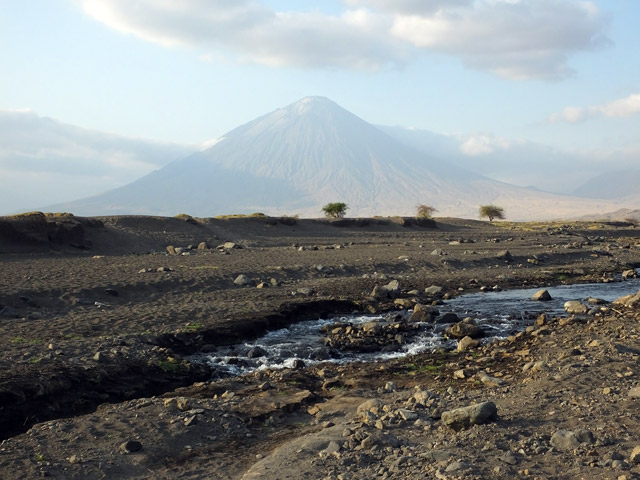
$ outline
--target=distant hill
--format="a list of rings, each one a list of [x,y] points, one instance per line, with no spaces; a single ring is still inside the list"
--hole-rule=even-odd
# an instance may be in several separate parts
[[[321,207],[328,202],[341,201],[348,203],[350,216],[396,215],[413,215],[417,204],[427,204],[436,208],[439,215],[475,218],[480,204],[494,203],[504,207],[509,219],[532,219],[572,217],[605,207],[602,203],[552,195],[499,182],[466,170],[446,158],[431,156],[403,143],[323,97],[308,97],[256,119],[231,131],[209,149],[176,161],[127,185],[87,199],[47,207],[83,215],[131,214],[172,215],[182,212],[197,216],[212,216],[220,214],[261,212],[272,215],[295,214],[312,217],[321,215]]]
[[[640,194],[640,169],[636,170],[627,170],[607,172],[597,176],[591,179],[573,191],[573,195],[590,198],[614,199],[632,196]]]

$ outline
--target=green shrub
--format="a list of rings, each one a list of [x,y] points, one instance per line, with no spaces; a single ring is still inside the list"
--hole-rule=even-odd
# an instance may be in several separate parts
[[[479,214],[480,218],[488,218],[490,222],[494,220],[494,218],[499,219],[505,219],[504,209],[500,207],[493,205],[482,205],[479,209]]]
[[[431,218],[433,214],[438,210],[434,207],[422,204],[421,204],[416,207],[417,218]]]
[[[322,212],[323,211],[326,217],[335,218],[343,218],[345,215],[348,207],[345,203],[341,202],[335,202],[333,203],[329,203],[322,208]]]

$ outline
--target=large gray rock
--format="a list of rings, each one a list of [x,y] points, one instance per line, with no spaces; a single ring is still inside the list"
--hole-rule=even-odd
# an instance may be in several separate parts
[[[371,296],[379,300],[383,300],[389,298],[394,298],[398,296],[401,292],[400,286],[398,280],[392,280],[386,285],[382,286],[376,285],[372,291]]]
[[[556,431],[552,436],[550,442],[551,445],[558,450],[572,450],[576,448],[581,444],[595,444],[595,439],[593,434],[590,430],[584,429],[580,429],[575,431],[561,430]]]
[[[400,285],[398,281],[399,280],[392,280],[386,285],[385,286],[391,297],[394,298],[400,294],[401,292]]]
[[[438,310],[436,308],[419,304],[416,304],[413,308],[413,312],[408,319],[409,322],[433,322],[434,320],[439,314]]]
[[[254,283],[253,282],[248,276],[244,274],[239,274],[234,281],[234,285],[235,284],[239,286],[244,286],[251,285]]]
[[[622,305],[630,307],[632,307],[640,303],[640,292],[636,294],[632,294],[621,297],[615,300],[613,303],[617,305]]]
[[[446,334],[454,338],[459,339],[466,337],[477,338],[483,336],[483,332],[482,329],[473,323],[463,321],[450,326],[446,330]]]
[[[442,293],[443,289],[441,286],[433,285],[429,287],[428,286],[425,290],[425,293],[428,295],[436,295]]]
[[[558,450],[571,450],[576,448],[581,444],[573,431],[563,430],[557,430],[552,436],[550,442],[551,445]]]
[[[587,313],[589,309],[586,305],[579,301],[567,301],[564,305],[564,309],[567,313],[572,314],[579,315],[583,315]]]
[[[443,412],[441,416],[443,424],[449,426],[455,430],[459,430],[469,428],[474,425],[478,425],[487,423],[497,418],[497,406],[492,402],[485,402],[459,408],[452,410]]]
[[[458,351],[463,352],[467,351],[478,346],[479,342],[475,340],[468,336],[466,336],[460,340],[457,347]]]
[[[542,289],[535,293],[531,298],[532,300],[541,301],[550,301],[553,299],[552,298],[550,294],[547,289]]]

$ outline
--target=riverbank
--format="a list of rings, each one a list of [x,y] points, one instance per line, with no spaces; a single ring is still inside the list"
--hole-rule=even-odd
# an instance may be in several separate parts
[[[421,471],[468,478],[495,478],[497,463],[488,470],[470,454],[439,448],[440,439],[476,434],[508,437],[502,418],[516,418],[517,402],[508,408],[501,398],[525,399],[543,395],[552,384],[523,382],[533,374],[525,365],[547,355],[552,363],[567,347],[562,339],[590,335],[600,317],[533,337],[517,338],[510,344],[463,355],[438,354],[385,364],[332,366],[258,373],[246,378],[210,381],[207,371],[187,360],[189,355],[217,344],[227,344],[298,319],[331,313],[385,311],[435,301],[424,289],[436,285],[443,297],[488,288],[541,287],[566,282],[601,281],[638,265],[638,233],[633,225],[601,223],[502,225],[452,219],[438,219],[436,228],[393,219],[360,220],[342,223],[289,219],[163,219],[143,217],[108,217],[82,224],[82,238],[73,237],[74,246],[60,242],[2,240],[2,304],[1,411],[5,432],[26,430],[32,423],[63,416],[70,418],[39,423],[1,445],[0,468],[3,478],[23,478],[42,473],[57,478],[200,478],[333,478],[371,478],[372,471],[384,478],[409,478]],[[453,435],[432,412],[488,397],[498,405],[499,421]],[[390,417],[363,427],[350,416],[357,404],[374,397],[391,406]],[[606,373],[622,379],[613,385],[622,399],[634,380],[622,366],[634,356],[623,352],[624,361]],[[429,405],[414,409],[416,386],[439,397]],[[635,348],[634,327],[623,314],[615,323]],[[521,355],[528,342],[553,339],[557,346]],[[372,293],[395,279],[400,286],[395,298]],[[476,375],[480,370],[508,383],[488,388]],[[561,454],[543,475],[561,477],[564,458]],[[462,466],[443,472],[460,457],[475,467],[473,475]],[[142,450],[124,454],[122,443],[140,442]],[[603,343],[613,324],[610,318],[601,325]],[[629,439],[616,450],[628,462]],[[401,421],[396,405],[417,415]],[[504,478],[519,469],[504,461]],[[612,470],[597,470],[605,478],[612,478]],[[601,389],[585,376],[594,392]],[[435,436],[430,443],[417,434]],[[424,460],[430,450],[438,459]],[[463,379],[453,375],[467,368]],[[523,461],[515,449],[516,466]],[[384,463],[392,457],[398,468]]]

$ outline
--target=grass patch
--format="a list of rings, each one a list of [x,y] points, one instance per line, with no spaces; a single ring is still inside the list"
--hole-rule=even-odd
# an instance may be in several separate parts
[[[16,345],[39,345],[43,343],[43,340],[39,339],[28,339],[24,337],[18,336],[11,339],[10,338],[10,343]]]
[[[190,322],[186,324],[185,329],[186,330],[192,332],[194,332],[200,330],[203,326],[204,325],[200,322]]]
[[[241,214],[219,215],[213,218],[218,219],[225,220],[230,219],[255,218],[259,218],[263,219],[268,217],[264,213],[258,212],[254,212],[256,213],[246,214]]]
[[[81,340],[85,338],[83,336],[78,334],[73,334],[69,333],[64,335],[64,339],[67,340],[73,340],[71,341]]]
[[[155,364],[158,368],[164,372],[172,375],[177,376],[186,372],[188,368],[184,363],[175,361],[167,360],[158,360]]]
[[[399,375],[407,374],[412,376],[422,374],[437,375],[443,372],[444,367],[444,363],[439,362],[434,364],[421,364],[409,363],[402,366],[402,370],[396,373]]]

